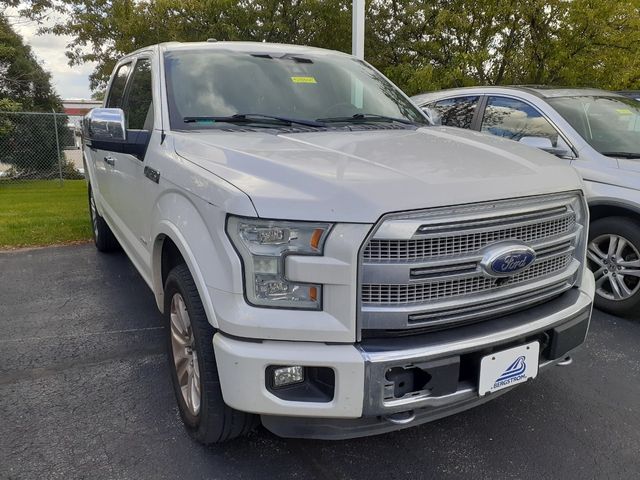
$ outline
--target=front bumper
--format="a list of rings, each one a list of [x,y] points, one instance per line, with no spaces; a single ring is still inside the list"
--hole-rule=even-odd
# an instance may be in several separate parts
[[[483,355],[536,339],[541,340],[540,369],[564,360],[568,352],[584,342],[590,319],[594,292],[593,276],[587,272],[580,289],[574,288],[554,300],[518,313],[464,327],[410,337],[368,341],[354,345],[333,345],[307,342],[245,341],[217,333],[213,339],[224,400],[228,405],[239,410],[260,414],[265,427],[281,436],[334,439],[349,438],[380,433],[430,421],[479,405],[509,389],[482,397],[477,395],[477,374],[476,361]],[[270,391],[265,376],[266,369],[273,365],[301,365],[307,367],[329,367],[335,372],[335,388],[332,400],[323,402],[283,400]],[[396,398],[390,395],[387,374],[392,368],[418,365],[427,369],[445,367],[435,388]],[[460,368],[456,379],[447,373],[446,365],[458,360]]]

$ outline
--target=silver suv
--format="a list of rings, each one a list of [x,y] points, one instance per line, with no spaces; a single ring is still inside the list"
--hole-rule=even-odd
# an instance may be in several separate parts
[[[640,300],[640,102],[608,91],[592,89],[555,89],[539,87],[474,87],[446,90],[420,95],[412,98],[431,118],[434,123],[484,132],[540,148],[569,162],[578,169],[585,181],[591,217],[588,256],[590,266],[595,275],[597,289],[596,306],[605,311],[621,316],[637,316]]]

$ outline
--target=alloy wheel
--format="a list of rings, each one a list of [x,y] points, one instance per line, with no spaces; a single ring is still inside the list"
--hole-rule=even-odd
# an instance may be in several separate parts
[[[180,293],[175,293],[172,298],[170,309],[171,338],[174,366],[183,399],[190,413],[194,416],[199,415],[201,403],[201,387],[200,374],[192,327],[184,299]]]
[[[607,234],[599,236],[590,242],[588,246],[587,256],[596,281],[596,293],[606,299],[616,301],[622,301],[630,298],[640,290],[640,252],[630,241],[622,236],[614,234]]]

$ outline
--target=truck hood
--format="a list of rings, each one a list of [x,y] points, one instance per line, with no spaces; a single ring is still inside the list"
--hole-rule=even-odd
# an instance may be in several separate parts
[[[249,196],[259,216],[266,218],[373,223],[385,213],[551,193],[581,189],[582,183],[577,173],[561,161],[546,153],[514,142],[470,131],[445,127],[428,127],[415,130],[327,131],[296,133],[233,132],[216,130],[191,132],[174,132],[174,146],[177,154],[231,183]]]

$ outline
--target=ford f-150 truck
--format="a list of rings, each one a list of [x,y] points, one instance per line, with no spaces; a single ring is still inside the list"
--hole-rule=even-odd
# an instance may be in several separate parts
[[[584,267],[588,216],[581,180],[574,170],[545,152],[480,133],[430,125],[426,116],[391,82],[365,62],[345,54],[316,48],[260,43],[204,42],[159,44],[136,51],[118,61],[108,87],[104,108],[92,110],[83,121],[83,141],[94,242],[100,252],[122,248],[153,292],[165,320],[169,365],[180,413],[189,432],[202,443],[219,442],[243,434],[259,423],[280,436],[337,439],[375,434],[419,424],[476,406],[534,378],[549,365],[570,363],[569,352],[585,341],[594,297],[593,275]]]

